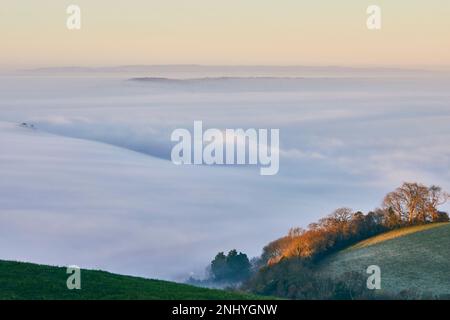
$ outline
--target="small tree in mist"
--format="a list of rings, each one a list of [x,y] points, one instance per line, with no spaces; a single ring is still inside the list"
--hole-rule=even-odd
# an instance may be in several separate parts
[[[248,279],[251,273],[251,264],[246,254],[237,251],[233,249],[226,256],[223,252],[219,252],[211,263],[211,271],[212,277],[215,281],[222,282],[240,282]]]

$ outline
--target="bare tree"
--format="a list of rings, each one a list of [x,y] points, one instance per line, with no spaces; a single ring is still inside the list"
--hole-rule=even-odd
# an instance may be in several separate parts
[[[332,215],[330,216],[334,219],[339,222],[345,223],[350,221],[352,218],[354,214],[352,209],[344,207],[345,208],[340,208],[334,211]]]
[[[428,193],[429,191],[427,187],[421,184],[413,183],[404,183],[402,187],[400,187],[402,194],[406,201],[406,205],[408,210],[408,222],[411,223],[416,219],[420,219],[422,215],[424,215],[426,205],[428,198]]]
[[[429,195],[428,200],[427,207],[425,208],[428,214],[429,215],[430,215],[432,220],[434,221],[438,219],[438,207],[446,203],[450,198],[450,194],[447,193],[443,191],[441,187],[433,185],[429,188]]]
[[[383,201],[383,207],[388,210],[385,211],[388,212],[392,212],[401,221],[405,220],[407,217],[407,211],[405,206],[405,202],[406,202],[404,198],[399,190],[396,191],[392,192],[391,192],[386,195]]]

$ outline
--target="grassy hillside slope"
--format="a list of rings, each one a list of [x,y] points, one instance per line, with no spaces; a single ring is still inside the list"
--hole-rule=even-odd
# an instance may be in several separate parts
[[[0,299],[162,299],[166,300],[177,299],[254,299],[259,297],[249,295],[218,290],[214,290],[176,283],[114,274],[102,271],[87,270],[81,269],[81,290],[68,290],[66,284],[67,277],[66,268],[7,261],[0,261]]]
[[[450,223],[439,223],[430,225],[410,227],[385,233],[361,242],[326,258],[319,265],[319,271],[331,276],[335,276],[350,271],[356,271],[366,274],[367,267],[371,265],[378,265],[381,269],[381,283],[382,289],[391,292],[398,292],[405,289],[416,289],[422,292],[430,292],[434,294],[450,294]]]

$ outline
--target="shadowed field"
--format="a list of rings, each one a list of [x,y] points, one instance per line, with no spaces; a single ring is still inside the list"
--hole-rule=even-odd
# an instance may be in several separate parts
[[[233,292],[201,288],[183,284],[114,274],[102,271],[86,270],[81,270],[81,290],[68,290],[66,284],[67,277],[66,268],[7,261],[0,261],[0,299],[96,299],[126,299],[155,300],[190,299],[195,300],[199,299],[222,300],[236,299],[240,300],[255,299],[259,297]]]

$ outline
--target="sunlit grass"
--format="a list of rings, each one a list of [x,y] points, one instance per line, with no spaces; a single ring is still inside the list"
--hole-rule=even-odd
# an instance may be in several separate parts
[[[408,235],[414,233],[431,229],[445,225],[450,224],[445,222],[443,223],[438,223],[430,224],[415,226],[407,227],[399,229],[384,233],[379,235],[360,242],[350,247],[345,250],[350,250],[362,248],[366,247],[389,240],[397,238]]]

